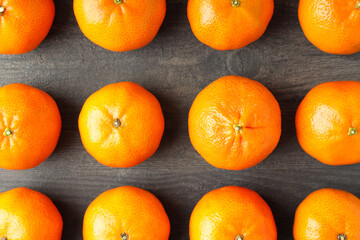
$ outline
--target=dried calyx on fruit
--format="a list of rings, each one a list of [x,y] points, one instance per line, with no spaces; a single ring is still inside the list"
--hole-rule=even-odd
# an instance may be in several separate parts
[[[232,0],[231,3],[232,1],[232,6],[235,7],[239,7],[241,3],[240,0]]]
[[[360,9],[360,1],[357,1],[356,6],[355,4],[355,8]]]
[[[121,234],[121,240],[127,240],[130,238],[128,236],[125,232]]]
[[[347,238],[345,234],[339,234],[338,236],[338,240],[347,240]]]
[[[239,234],[239,235],[236,236],[235,240],[244,240],[244,236]]]

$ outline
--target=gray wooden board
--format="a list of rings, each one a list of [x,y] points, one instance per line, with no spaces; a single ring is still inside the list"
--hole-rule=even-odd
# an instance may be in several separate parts
[[[187,20],[185,0],[168,0],[167,14],[163,25],[154,41],[142,49],[124,53],[109,52],[91,43],[80,31],[74,18],[71,0],[55,0],[56,15],[53,27],[45,41],[33,52],[17,56],[0,56],[0,73],[1,85],[17,82],[26,83],[47,91],[58,103],[63,118],[63,128],[57,149],[50,158],[38,167],[25,171],[12,171],[0,170],[0,191],[25,186],[43,192],[51,198],[59,209],[64,219],[63,240],[82,240],[82,219],[88,204],[103,191],[122,185],[138,186],[154,193],[162,202],[169,216],[172,228],[170,240],[188,240],[188,223],[191,212],[198,200],[209,191],[226,185],[237,185],[255,189],[268,203],[273,211],[277,224],[280,240],[292,240],[292,225],[296,207],[309,193],[320,188],[329,187],[343,189],[360,196],[360,186],[359,177],[360,165],[332,167],[324,165],[310,157],[300,148],[295,134],[294,117],[298,104],[309,90],[320,83],[339,80],[360,80],[359,54],[348,56],[336,56],[323,53],[310,44],[303,35],[297,17],[298,0],[275,0],[275,12],[267,31],[261,39],[247,47],[236,51],[216,51],[200,43],[192,33]],[[261,82],[270,89],[280,103],[282,111],[282,136],[278,146],[272,154],[258,166],[242,171],[229,171],[217,169],[207,164],[192,147],[187,133],[187,118],[189,109],[195,96],[207,85],[218,78],[230,74],[245,76]],[[120,81],[133,81],[139,83],[156,95],[162,106],[166,122],[166,128],[160,147],[154,156],[138,166],[128,169],[118,169],[102,166],[85,151],[80,140],[77,125],[77,118],[83,103],[90,94],[108,84]]]

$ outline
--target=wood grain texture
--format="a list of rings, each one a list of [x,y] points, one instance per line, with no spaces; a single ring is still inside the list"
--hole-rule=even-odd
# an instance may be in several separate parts
[[[308,42],[301,31],[297,18],[297,0],[275,0],[275,14],[266,32],[260,40],[243,49],[223,52],[214,50],[202,44],[193,36],[187,20],[185,0],[167,0],[168,8],[164,24],[155,40],[143,49],[124,53],[113,53],[96,46],[84,37],[78,27],[73,14],[71,0],[55,0],[56,10],[55,22],[49,35],[38,49],[30,53],[18,56],[0,56],[0,72],[1,86],[15,82],[27,83],[46,91],[56,99],[62,115],[63,128],[58,147],[50,158],[37,168],[24,171],[12,171],[0,170],[0,192],[22,186],[29,187],[47,194],[55,202],[64,218],[63,240],[81,240],[83,215],[89,203],[103,191],[122,185],[133,185],[149,190],[161,200],[171,220],[171,240],[188,240],[188,223],[191,212],[198,200],[208,191],[227,185],[238,185],[254,189],[268,202],[274,213],[279,233],[279,240],[292,240],[292,225],[296,207],[312,191],[325,187],[339,188],[360,196],[360,165],[334,167],[324,165],[308,156],[300,147],[295,136],[294,117],[298,104],[311,88],[326,81],[347,80],[360,80],[360,54],[348,56],[338,56],[322,53]],[[253,168],[241,171],[229,171],[216,169],[206,163],[192,148],[187,131],[187,115],[193,99],[207,85],[218,78],[230,74],[241,75],[261,82],[271,90],[281,105],[283,121],[283,132],[279,145],[267,159]],[[77,120],[82,104],[91,93],[108,84],[119,81],[133,81],[142,85],[158,97],[165,115],[166,129],[160,148],[152,158],[132,169],[113,169],[101,165],[86,152],[81,143],[77,127]]]

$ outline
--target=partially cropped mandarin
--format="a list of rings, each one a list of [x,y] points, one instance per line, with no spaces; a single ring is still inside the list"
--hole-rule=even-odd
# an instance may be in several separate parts
[[[22,170],[32,168],[40,164],[50,156],[56,147],[61,131],[61,117],[56,103],[53,98],[42,90],[23,84],[10,84],[0,88],[0,167],[11,170]]]
[[[233,240],[277,240],[277,231],[275,221],[271,210],[267,203],[254,191],[241,187],[229,186],[214,190],[208,193],[198,202],[191,215],[190,222],[190,240],[212,240],[216,239]]]
[[[226,76],[215,81],[201,91],[195,99],[191,107],[189,114],[188,124],[190,140],[197,151],[207,162],[216,167],[231,170],[239,170],[251,167],[259,163],[267,157],[276,147],[280,138],[281,132],[281,114],[279,105],[275,98],[267,88],[260,83],[247,78],[236,76]]]
[[[152,41],[156,36],[165,17],[166,11],[166,0],[101,0],[74,0],[73,6],[76,19],[81,30],[87,38],[96,44],[108,50],[119,52],[134,50],[143,47]]]
[[[360,0],[300,0],[298,12],[299,19],[303,32],[309,41],[322,51],[333,54],[353,54],[360,51]]]
[[[189,0],[187,9],[188,17],[192,31],[199,41],[217,50],[232,50],[244,47],[260,38],[264,33],[272,17],[274,9],[274,0]]]
[[[164,240],[168,240],[170,233],[170,222],[164,208],[159,200],[151,193],[145,190],[135,187],[127,186],[123,186],[106,191],[97,197],[88,207],[85,214],[83,224],[83,240],[145,240],[149,239]]]
[[[0,2],[0,54],[22,54],[33,50],[45,39],[52,25],[55,14],[55,8],[53,0],[4,0]]]
[[[296,211],[293,232],[294,240],[355,240],[360,239],[360,199],[348,192],[334,189],[321,189],[312,193],[301,203]]]
[[[86,101],[81,111],[78,122],[82,142],[87,151],[98,161],[103,164],[110,167],[121,167],[123,168],[132,167],[144,161],[153,155],[159,146],[164,130],[164,118],[160,104],[154,95],[138,84],[131,82],[121,82],[108,85],[99,90],[90,96]]]
[[[61,240],[63,225],[63,221],[61,216],[55,205],[53,203],[48,197],[41,193],[27,188],[17,188],[1,193],[0,194],[0,240]]]
[[[360,105],[360,82],[352,81],[339,81],[337,82],[329,82],[321,84],[312,89],[305,97],[299,106],[296,115],[296,129],[298,141],[303,149],[310,155],[323,163],[331,165],[344,165],[360,163],[360,117],[359,113]]]

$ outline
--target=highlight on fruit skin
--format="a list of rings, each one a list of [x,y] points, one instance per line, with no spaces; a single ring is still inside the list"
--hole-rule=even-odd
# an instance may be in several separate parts
[[[264,160],[276,147],[279,141],[281,133],[281,114],[280,107],[277,101],[270,91],[260,83],[250,79],[238,76],[225,76],[215,81],[202,90],[196,97],[189,112],[188,123],[189,136],[192,144],[195,149],[207,162],[215,167],[230,170],[240,170],[252,167]]]
[[[108,85],[93,93],[85,102],[80,113],[78,123],[81,139],[85,148],[96,160],[102,164],[110,167],[125,168],[136,166],[152,156],[159,147],[164,132],[165,122],[160,103],[154,95],[138,84],[131,82],[121,82]]]
[[[55,149],[57,145],[61,131],[62,123],[60,113],[57,105],[53,98],[45,92],[34,87],[24,84],[15,83],[0,87],[0,168],[11,170],[23,170],[32,168],[37,166],[46,160],[52,153]]]
[[[220,239],[243,240],[249,239],[264,240],[277,240],[277,230],[274,218],[271,209],[265,201],[255,191],[241,187],[233,186],[228,186],[211,191],[203,196],[196,205],[190,217],[189,230],[190,240],[209,240]]]
[[[199,41],[217,50],[233,50],[245,47],[259,39],[265,32],[272,17],[274,10],[274,0],[189,0],[187,8],[188,19],[193,33]]]
[[[53,0],[38,0],[34,1],[26,0],[20,1],[10,0],[8,1],[1,1],[0,6],[0,23],[1,27],[0,38],[0,54],[23,54],[31,51],[38,47],[48,34],[52,26],[55,15],[55,6]]]
[[[63,225],[62,217],[55,205],[47,196],[37,191],[25,187],[21,187],[0,193],[0,220],[1,224],[0,233],[0,239],[3,240],[5,239],[10,240],[14,239],[19,240],[61,240]]]
[[[300,104],[296,113],[295,121],[297,137],[300,145],[304,151],[322,163],[330,165],[346,165],[360,163],[360,136],[359,132],[360,128],[360,117],[359,113],[360,105],[360,82],[354,81],[337,81],[323,83],[310,90]]]
[[[306,37],[314,46],[323,51],[330,54],[347,55],[356,53],[360,51],[360,1],[356,0],[299,0],[298,16],[301,27]]]
[[[85,36],[94,43],[110,51],[121,52],[129,51],[141,48],[150,43],[156,36],[164,20],[166,12],[166,0],[104,0],[100,1],[96,0],[74,0],[73,4],[74,12],[78,25]]]
[[[303,200],[296,210],[293,231],[294,240],[327,240],[331,239],[338,240],[343,240],[360,239],[360,199],[348,192],[341,190],[325,188],[313,192]]]
[[[151,193],[140,188],[129,186],[122,186],[104,192],[91,202],[86,211],[83,222],[83,240],[106,239],[117,239],[121,240],[142,239],[168,240],[170,233],[170,221],[161,202]]]

